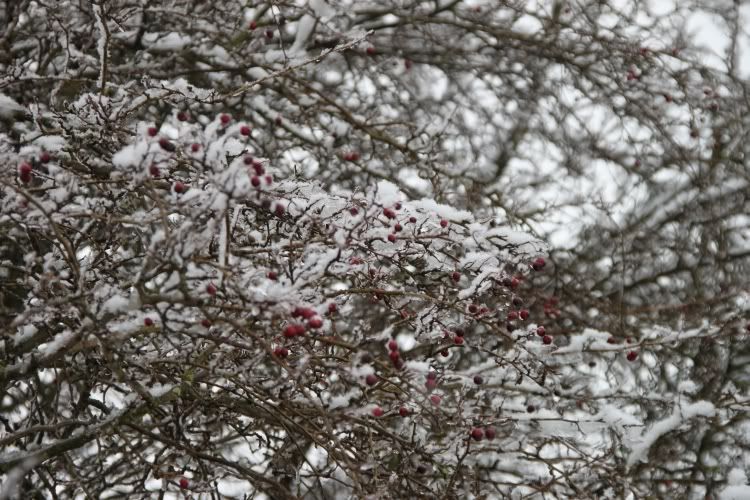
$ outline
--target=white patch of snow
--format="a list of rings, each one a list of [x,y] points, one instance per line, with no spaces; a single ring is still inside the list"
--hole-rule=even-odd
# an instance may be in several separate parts
[[[114,295],[104,302],[102,306],[102,312],[107,313],[118,313],[127,311],[129,308],[130,302],[129,298],[121,295]]]
[[[631,452],[627,461],[627,466],[630,467],[637,463],[647,459],[650,447],[662,436],[678,428],[692,418],[697,416],[710,417],[715,414],[715,408],[713,404],[707,401],[700,401],[690,404],[682,403],[678,401],[674,407],[673,413],[669,416],[655,423],[647,430],[643,433],[637,441],[631,445]]]

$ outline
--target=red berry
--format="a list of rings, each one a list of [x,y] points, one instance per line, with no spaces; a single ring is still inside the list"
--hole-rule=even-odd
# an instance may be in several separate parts
[[[231,116],[227,114],[221,114],[220,117],[220,122],[225,125],[229,123],[231,120]]]
[[[607,339],[607,343],[612,344],[616,344],[617,342],[616,338],[612,337],[610,337]]]
[[[528,405],[526,410],[527,410],[528,413],[532,413],[536,410],[534,406],[532,405]]]
[[[521,320],[527,320],[530,314],[529,311],[524,309],[519,312],[519,316]]]
[[[308,320],[314,317],[317,313],[312,308],[304,307],[297,307],[292,313],[292,317],[301,317]]]
[[[384,412],[382,408],[379,407],[375,407],[372,411],[372,415],[375,417],[379,417],[383,416]]]
[[[270,40],[271,39],[273,38],[274,33],[272,29],[267,29],[265,32],[265,34],[266,38]]]
[[[471,432],[471,438],[475,440],[475,441],[479,441],[483,438],[484,434],[483,430],[480,428],[473,428]]]
[[[182,112],[178,112],[177,117],[178,120],[181,121],[186,121],[188,120],[188,116],[187,113],[180,111]]]
[[[191,146],[191,150],[193,153],[197,153],[200,150],[201,146],[201,145],[197,143],[193,143]]]
[[[397,202],[394,206],[394,207],[396,210],[400,210],[402,208],[402,204],[401,202]]]
[[[459,282],[461,277],[461,275],[458,271],[454,271],[451,275],[451,279],[455,282]]]
[[[389,357],[393,363],[395,363],[400,360],[400,355],[398,351],[397,350],[393,350],[389,352]]]
[[[488,427],[484,429],[484,434],[488,440],[493,440],[496,436],[496,431],[494,427]]]
[[[510,287],[513,289],[517,288],[521,281],[518,277],[515,277],[511,279]]]
[[[168,152],[173,152],[176,150],[176,146],[170,141],[166,138],[162,138],[159,140],[159,144],[162,149]]]
[[[283,206],[284,205],[278,204],[275,207],[274,212],[277,217],[282,217],[284,214],[285,210]]]
[[[201,325],[205,328],[210,328],[211,326],[211,321],[207,319],[204,319],[201,321]]]
[[[289,352],[287,348],[283,347],[279,347],[273,350],[273,352],[275,356],[281,358],[285,358],[288,356]]]
[[[254,20],[250,22],[249,27],[250,30],[255,30],[257,27],[257,22]]]
[[[376,50],[374,46],[368,46],[366,49],[366,53],[371,56],[375,55],[376,54]]]
[[[316,316],[308,320],[308,326],[313,329],[318,329],[322,327],[323,325],[323,320],[319,317]]]
[[[405,406],[401,406],[399,409],[399,415],[402,417],[407,417],[409,414],[409,410]]]
[[[394,230],[395,232],[399,232],[402,231],[403,228],[402,227],[400,224],[396,223],[394,226]]]
[[[243,125],[242,127],[241,125],[240,131],[241,135],[245,136],[249,136],[251,133],[251,128],[248,126],[247,125]]]
[[[631,362],[635,361],[638,357],[638,353],[635,351],[631,351],[627,353],[627,360]]]
[[[443,349],[440,353],[443,357],[447,357],[449,356],[449,352],[446,348],[444,351]]]
[[[537,257],[532,264],[532,268],[537,271],[542,269],[546,266],[546,262],[544,258],[540,257]]]
[[[154,324],[153,320],[149,317],[145,317],[144,320],[144,326],[149,327],[153,326]]]
[[[245,157],[244,155],[243,162],[247,165],[251,165],[253,164],[255,160],[254,159],[251,155],[246,155]]]
[[[187,489],[189,485],[189,482],[187,478],[183,477],[179,479],[179,487],[182,489]]]
[[[260,178],[257,176],[253,176],[251,179],[251,183],[253,187],[259,187],[261,183]]]
[[[215,296],[217,292],[217,290],[214,284],[210,283],[206,286],[206,292],[211,296]]]
[[[32,166],[28,163],[22,163],[19,168],[19,177],[22,182],[27,183],[31,182],[32,176]]]
[[[354,216],[356,216],[358,213],[358,209],[355,207],[353,207],[349,209],[350,214]]]
[[[543,344],[548,345],[552,343],[552,337],[548,335],[545,335],[542,340]]]
[[[448,225],[449,224],[447,220],[446,219],[442,219],[440,222],[440,225],[442,228],[446,228]]]
[[[271,185],[273,183],[273,179],[271,175],[266,175],[264,178],[265,181],[267,185]]]
[[[417,221],[416,217],[413,217],[413,216],[409,218],[409,222],[412,223],[416,223]]]
[[[279,280],[278,279],[278,276],[276,272],[274,271],[269,271],[267,274],[268,279],[275,281]]]
[[[331,314],[335,313],[337,310],[337,304],[335,303],[329,303],[328,306],[328,312]]]
[[[434,390],[437,386],[437,381],[433,379],[429,379],[425,382],[425,386],[429,391]]]
[[[508,321],[512,321],[518,319],[518,312],[516,311],[510,311],[507,315],[507,319]]]
[[[149,127],[147,130],[148,135],[152,137],[154,137],[157,135],[158,131],[159,130],[155,127]]]
[[[482,385],[484,382],[483,377],[479,375],[475,375],[473,378],[473,382],[477,385]]]
[[[462,345],[464,342],[464,338],[460,336],[455,336],[454,339],[454,343],[457,345]]]
[[[368,374],[365,378],[365,381],[368,386],[373,386],[377,383],[378,379],[376,375],[372,374]]]
[[[478,306],[475,304],[470,304],[468,307],[468,311],[472,314],[476,314],[478,311]]]
[[[396,213],[391,209],[389,208],[385,208],[383,211],[383,216],[384,214],[387,218],[392,219],[396,217]]]
[[[258,176],[265,174],[265,170],[262,163],[261,162],[257,160],[253,160],[252,165],[253,169]]]
[[[430,399],[433,405],[438,406],[440,405],[441,401],[441,397],[438,395],[435,394],[430,396]]]
[[[411,69],[413,64],[411,60],[410,59],[406,59],[405,58],[404,63],[405,68],[407,71]]]
[[[187,189],[187,188],[182,182],[178,181],[173,184],[173,189],[175,193],[179,194],[184,193]]]
[[[51,159],[51,157],[49,153],[45,151],[40,154],[39,161],[42,163],[48,163]]]
[[[426,378],[428,380],[436,380],[437,378],[437,373],[433,371],[427,373]]]
[[[389,242],[394,243],[395,243],[397,239],[396,235],[391,233],[392,234],[389,234],[387,238]]]
[[[388,343],[388,347],[389,351],[397,351],[398,349],[398,343],[394,340],[390,340]]]
[[[292,338],[296,336],[300,336],[304,335],[305,331],[305,326],[301,324],[288,324],[283,331],[283,335],[288,338]]]
[[[282,124],[282,120],[281,116],[277,116],[274,121],[275,125],[280,126]]]
[[[539,326],[538,328],[537,326],[536,332],[538,336],[542,337],[545,335],[546,331],[545,327],[543,326]]]

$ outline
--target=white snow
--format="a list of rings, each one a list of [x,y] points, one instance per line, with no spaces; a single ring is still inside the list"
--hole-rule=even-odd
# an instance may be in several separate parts
[[[174,384],[156,384],[149,389],[149,393],[153,398],[158,398],[168,393],[175,387]]]
[[[447,205],[437,203],[435,200],[425,198],[409,203],[410,206],[424,211],[429,213],[433,213],[439,217],[446,219],[452,222],[466,222],[470,221],[474,218],[471,213],[465,210],[461,210]]]
[[[130,298],[120,295],[114,295],[104,302],[102,306],[102,312],[107,313],[118,313],[123,312],[128,310],[130,305]]]
[[[349,391],[343,394],[337,395],[331,397],[328,403],[328,410],[332,410],[340,408],[345,408],[349,407],[352,399],[361,395],[361,389],[350,389]]]
[[[10,117],[17,113],[26,113],[29,111],[27,109],[20,105],[13,99],[3,94],[0,94],[0,117]]]
[[[74,331],[69,330],[65,330],[64,332],[58,333],[52,341],[42,346],[40,346],[40,350],[42,351],[45,356],[49,356],[53,355],[58,351],[64,347],[75,335]]]
[[[333,7],[326,2],[326,0],[309,0],[309,6],[314,12],[316,16],[323,18],[333,16],[337,13],[336,12]]]
[[[290,55],[295,55],[304,51],[306,43],[312,33],[315,26],[316,18],[308,14],[304,14],[298,23],[296,36],[293,44],[289,51]]]
[[[134,167],[143,165],[145,157],[148,153],[149,143],[143,141],[126,146],[115,154],[112,159],[112,163],[117,167],[122,168]]]
[[[747,500],[750,496],[750,485],[747,484],[747,476],[744,470],[739,468],[733,468],[729,473],[727,477],[727,485],[719,494],[719,500]]]
[[[94,3],[93,4],[97,26],[99,33],[99,37],[97,41],[97,52],[99,56],[100,72],[100,88],[104,89],[105,83],[105,73],[107,62],[107,28],[105,23],[103,10],[101,5]]]
[[[385,206],[390,206],[402,200],[403,196],[396,185],[389,181],[385,180],[382,180],[377,183],[376,192],[376,198],[379,203]]]
[[[715,414],[715,408],[713,404],[707,401],[700,401],[690,404],[685,404],[678,401],[674,407],[673,413],[669,416],[655,423],[638,438],[635,438],[634,442],[631,446],[631,452],[627,461],[627,466],[630,467],[639,462],[647,460],[648,453],[651,446],[662,436],[678,428],[689,420],[697,416],[710,417]]]
[[[13,337],[13,341],[15,345],[17,345],[23,342],[35,334],[39,330],[32,324],[29,323],[20,325],[17,333]]]
[[[187,35],[174,32],[171,32],[166,34],[158,33],[148,33],[144,34],[142,40],[149,50],[156,51],[177,51],[181,50],[190,44],[192,41],[191,37]]]

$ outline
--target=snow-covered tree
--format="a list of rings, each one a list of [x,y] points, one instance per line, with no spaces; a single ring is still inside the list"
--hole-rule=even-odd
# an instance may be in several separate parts
[[[717,498],[744,498],[750,464],[748,310],[750,155],[747,9],[735,2],[705,1],[510,0],[80,1],[6,0],[0,11],[0,498]],[[703,47],[697,27],[710,27],[723,47]]]

